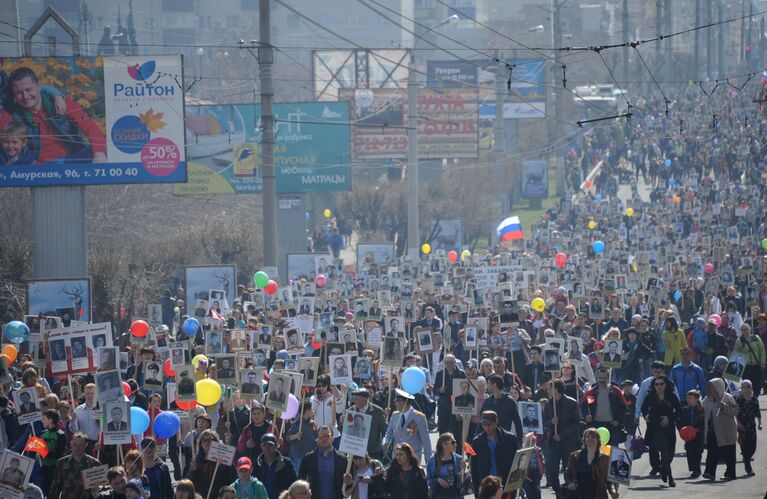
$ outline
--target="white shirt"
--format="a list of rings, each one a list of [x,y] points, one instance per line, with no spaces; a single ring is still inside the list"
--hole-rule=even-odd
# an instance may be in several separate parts
[[[312,395],[310,399],[314,416],[315,423],[319,426],[329,426],[333,428],[334,438],[339,436],[340,433],[337,427],[336,418],[333,412],[333,396],[331,395],[324,399],[319,399],[316,395]],[[343,414],[343,409],[345,404],[341,400],[337,399],[335,403],[335,414]]]
[[[98,440],[100,432],[100,426],[99,419],[95,416],[93,408],[89,407],[85,403],[78,406],[75,410],[75,419],[70,424],[70,428],[73,432],[80,431],[84,432],[89,440]]]

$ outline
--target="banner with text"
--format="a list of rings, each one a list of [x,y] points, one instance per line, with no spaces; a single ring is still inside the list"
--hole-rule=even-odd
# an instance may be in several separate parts
[[[2,66],[4,89],[0,111],[0,187],[106,184],[173,183],[186,181],[186,167],[183,119],[184,114],[183,67],[181,55],[159,56],[65,57],[5,58]]]
[[[242,194],[261,194],[263,186],[260,146],[261,136],[260,105],[242,104],[238,105],[211,105],[189,106],[186,119],[186,129],[189,163],[189,178],[187,183],[174,185],[174,195]],[[349,112],[347,103],[327,102],[280,103],[274,105],[275,161],[278,193],[346,191],[351,190],[351,175],[349,155]]]

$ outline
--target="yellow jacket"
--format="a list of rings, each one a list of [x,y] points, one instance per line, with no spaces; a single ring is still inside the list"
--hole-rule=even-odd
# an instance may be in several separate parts
[[[663,332],[663,339],[665,347],[665,353],[664,362],[668,368],[669,368],[681,361],[681,355],[680,350],[684,347],[688,347],[686,338],[682,330],[677,329],[674,331],[669,331],[667,330]]]

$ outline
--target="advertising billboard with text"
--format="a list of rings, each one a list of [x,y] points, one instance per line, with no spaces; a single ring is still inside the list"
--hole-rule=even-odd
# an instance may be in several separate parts
[[[4,58],[0,66],[3,82],[0,112],[0,187],[102,184],[176,183],[186,181],[186,166],[183,119],[184,111],[183,69],[181,55],[160,56],[66,57]]]
[[[211,105],[189,106],[187,110],[186,128],[189,164],[189,178],[187,183],[174,185],[174,195],[244,194],[261,194],[263,187],[260,147],[261,136],[260,105],[239,104],[235,105]],[[347,102],[303,102],[299,103],[282,103],[274,105],[275,161],[278,193],[346,191],[351,189],[349,113]]]

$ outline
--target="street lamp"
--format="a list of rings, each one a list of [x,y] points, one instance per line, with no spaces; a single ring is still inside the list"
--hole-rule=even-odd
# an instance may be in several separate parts
[[[199,76],[202,76],[202,59],[205,53],[205,50],[201,47],[199,47],[196,52],[198,56],[198,62]]]
[[[460,18],[457,14],[453,14],[432,27],[425,27],[414,33],[414,39],[408,69],[408,158],[407,175],[408,189],[407,206],[408,210],[407,221],[407,255],[414,259],[418,257],[420,244],[419,211],[418,147],[417,136],[417,91],[416,80],[415,51],[422,35],[427,31],[432,31],[442,26],[458,22]]]

